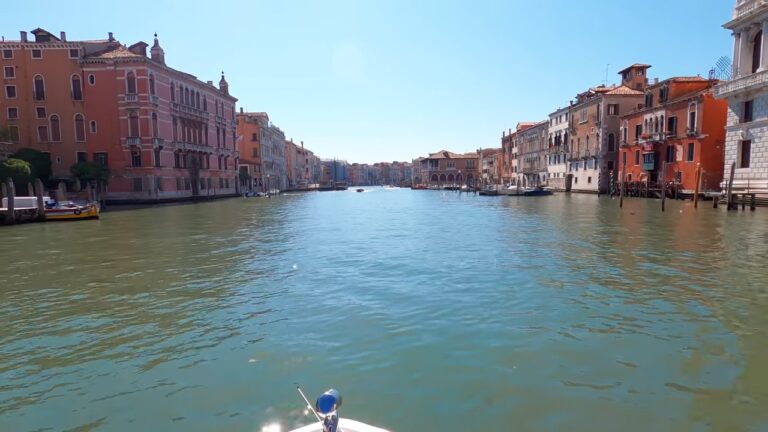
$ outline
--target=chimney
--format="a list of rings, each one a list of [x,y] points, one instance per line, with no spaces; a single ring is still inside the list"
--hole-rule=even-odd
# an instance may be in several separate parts
[[[115,40],[114,35],[113,37],[113,32],[108,32],[108,41],[110,42],[114,42]]]
[[[27,32],[25,31],[20,31],[20,40],[22,43],[26,43],[28,41],[27,36]]]
[[[62,31],[60,33],[60,40],[64,42],[67,42],[66,36],[66,32]]]
[[[240,107],[240,113],[243,114],[244,114],[244,108],[242,107]]]
[[[213,86],[213,82],[212,80],[208,80],[207,83],[208,85]]]

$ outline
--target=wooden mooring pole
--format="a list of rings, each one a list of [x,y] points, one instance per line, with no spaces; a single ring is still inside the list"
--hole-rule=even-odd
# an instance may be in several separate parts
[[[730,171],[729,176],[729,180],[727,186],[727,192],[726,198],[727,206],[727,210],[737,210],[737,204],[734,199],[732,192],[735,170],[736,163],[733,161]]]
[[[662,162],[661,179],[661,209],[663,213],[665,211],[666,191],[665,171],[666,165],[666,161]]]
[[[626,159],[623,163],[623,168],[621,173],[620,184],[619,182],[620,192],[620,200],[619,205],[620,203],[620,208],[623,208],[623,203],[625,194],[626,180]]]
[[[701,167],[698,163],[695,172],[695,181],[694,204],[694,209],[698,208],[698,203],[700,190],[701,178]]]
[[[14,201],[15,197],[15,187],[12,178],[8,177],[6,181],[6,188],[7,196],[6,194],[7,202],[7,207],[6,224],[15,224],[15,205]]]
[[[41,220],[45,220],[45,205],[43,197],[44,193],[44,187],[42,182],[39,178],[35,180],[33,188],[36,194],[37,208],[38,212],[37,219],[43,221]]]

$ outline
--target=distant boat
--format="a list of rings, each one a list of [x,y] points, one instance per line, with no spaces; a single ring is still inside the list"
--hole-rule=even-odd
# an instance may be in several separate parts
[[[359,192],[363,192],[366,190],[362,188],[358,188],[357,190],[356,188],[356,192],[361,193]]]
[[[341,190],[347,190],[348,188],[348,186],[346,182],[341,181],[337,181],[334,185],[334,189],[338,191]]]
[[[513,185],[508,187],[505,192],[507,196],[520,196],[524,195],[524,190],[519,187],[521,186],[517,185]]]
[[[481,195],[488,196],[497,196],[499,193],[498,189],[493,185],[488,185],[478,193]]]
[[[100,210],[98,204],[92,202],[79,204],[72,201],[64,201],[62,202],[57,202],[54,206],[46,207],[45,212],[45,216],[46,220],[73,220],[94,219],[99,218]]]

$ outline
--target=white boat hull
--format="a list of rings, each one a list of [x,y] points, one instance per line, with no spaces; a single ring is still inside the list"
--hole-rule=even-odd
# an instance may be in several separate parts
[[[339,432],[390,432],[386,430],[365,424],[351,419],[341,418],[339,421]],[[289,432],[322,432],[322,426],[318,421],[313,424],[308,425]]]

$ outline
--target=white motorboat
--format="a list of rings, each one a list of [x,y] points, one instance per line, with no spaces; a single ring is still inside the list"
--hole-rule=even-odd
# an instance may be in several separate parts
[[[291,432],[389,432],[389,431],[360,422],[348,419],[340,419],[337,412],[342,403],[342,398],[338,391],[333,389],[328,390],[318,397],[314,408],[309,402],[300,387],[296,386],[298,391],[306,403],[309,411],[313,413],[317,420],[315,423],[292,430]]]
[[[518,185],[514,186],[509,186],[505,191],[506,195],[511,196],[520,196],[524,195],[524,190]]]

